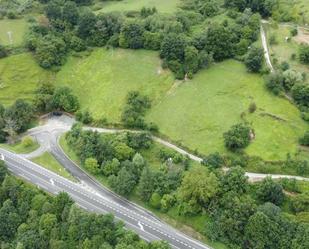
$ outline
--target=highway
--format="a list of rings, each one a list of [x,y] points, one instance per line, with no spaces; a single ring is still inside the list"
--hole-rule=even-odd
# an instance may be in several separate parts
[[[170,226],[160,221],[144,210],[137,207],[131,208],[130,203],[120,200],[114,195],[112,199],[106,196],[107,192],[97,191],[82,184],[73,182],[54,173],[34,163],[23,157],[3,149],[0,149],[0,153],[4,155],[4,160],[10,171],[14,174],[36,185],[40,188],[52,194],[57,194],[62,191],[67,192],[78,205],[89,211],[99,213],[112,213],[116,219],[121,220],[125,223],[126,227],[133,230],[140,235],[140,237],[147,241],[162,240],[168,241],[172,248],[185,249],[191,248],[200,249],[210,249],[210,247],[179,232]]]

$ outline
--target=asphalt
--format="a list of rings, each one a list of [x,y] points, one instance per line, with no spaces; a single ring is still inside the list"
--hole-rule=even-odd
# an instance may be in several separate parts
[[[123,203],[123,200],[118,199],[116,196],[108,196],[105,191],[97,191],[93,188],[86,187],[82,184],[73,182],[54,173],[34,163],[23,157],[0,148],[0,153],[4,155],[5,161],[10,171],[11,171],[16,175],[36,185],[42,189],[53,194],[57,194],[62,191],[67,192],[78,205],[89,211],[99,213],[112,213],[116,219],[121,220],[125,223],[126,227],[133,230],[140,235],[140,237],[147,241],[164,240],[168,242],[173,248],[186,249],[190,248],[201,249],[209,249],[212,248],[183,234],[166,224],[160,221],[153,216],[142,210],[137,207],[132,207],[130,203]],[[90,187],[95,187],[94,185]]]

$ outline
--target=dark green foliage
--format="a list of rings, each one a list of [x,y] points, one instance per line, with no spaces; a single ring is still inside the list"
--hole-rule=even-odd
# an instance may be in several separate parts
[[[309,64],[309,45],[302,44],[301,46],[300,44],[299,53],[299,58],[301,63],[305,64]]]
[[[204,158],[203,159],[202,164],[212,169],[214,169],[221,168],[224,164],[224,159],[217,151],[216,153],[210,154]]]
[[[3,161],[0,161],[0,184],[2,184],[3,180],[4,180],[6,175],[7,175],[8,172],[6,167]]]
[[[109,177],[108,182],[109,180],[109,184],[114,191],[119,194],[125,196],[129,195],[133,189],[135,187],[136,183],[135,179],[131,172],[128,171],[124,168],[122,168],[118,173],[117,177],[113,175]]]
[[[14,133],[20,133],[25,131],[29,126],[31,122],[34,117],[33,106],[27,102],[21,99],[17,99],[14,104],[6,109],[4,113],[5,126],[5,130],[11,135]]]
[[[0,185],[1,200],[4,199],[0,204],[0,232],[1,248],[13,248],[38,249],[47,248],[56,249],[79,248],[99,248],[103,249],[122,248],[165,249],[170,249],[169,245],[162,241],[154,242],[148,244],[132,232],[125,229],[123,222],[116,222],[111,214],[103,215],[85,212],[77,207],[66,193],[61,193],[55,197],[47,195],[33,187],[10,176],[6,178],[7,182]],[[18,197],[16,203],[10,193],[15,193]],[[33,205],[36,203],[41,203],[38,205]]]
[[[173,61],[173,60],[181,62],[184,60],[185,51],[186,43],[184,36],[173,33],[165,36],[162,42],[161,47],[160,56],[165,59],[169,61]]]
[[[136,150],[145,149],[149,149],[152,144],[152,138],[150,133],[142,132],[140,133],[127,133],[128,146]]]
[[[128,48],[135,49],[142,48],[143,46],[143,37],[144,29],[140,22],[134,21],[131,21],[124,23],[121,29],[119,40],[119,46],[123,48]]]
[[[257,191],[257,195],[260,200],[264,202],[271,202],[275,204],[276,205],[281,205],[284,199],[283,189],[282,186],[278,183],[273,181],[271,178],[267,177],[259,185]]]
[[[145,49],[154,50],[159,50],[161,45],[162,39],[162,35],[160,33],[154,32],[145,31],[143,34],[143,46]]]
[[[7,52],[5,47],[4,46],[0,44],[0,58],[3,58],[7,56]]]
[[[264,55],[263,49],[254,47],[250,48],[249,52],[245,60],[245,64],[249,72],[260,72],[261,68],[262,68]]]
[[[73,94],[71,89],[67,87],[60,87],[56,89],[53,95],[52,101],[52,105],[54,109],[69,112],[74,112],[78,110],[79,106],[79,102],[77,97]]]
[[[93,119],[90,112],[88,111],[90,110],[83,110],[85,111],[80,111],[76,112],[76,115],[75,116],[77,121],[79,121],[85,124],[90,124],[93,120]]]
[[[146,125],[144,121],[144,117],[146,110],[150,108],[151,104],[149,98],[146,96],[141,95],[140,93],[136,91],[131,91],[133,92],[129,92],[127,98],[126,105],[122,114],[122,121],[127,127],[146,128]]]
[[[277,95],[284,90],[283,85],[284,80],[283,76],[281,72],[274,72],[276,73],[271,73],[266,79],[266,86],[270,91],[276,95]]]
[[[309,84],[297,84],[295,85],[294,85],[291,91],[292,92],[292,96],[294,100],[300,107],[309,108]]]
[[[227,192],[232,191],[240,195],[246,193],[248,189],[249,185],[248,182],[248,178],[245,174],[245,171],[239,166],[231,168],[231,169],[223,176],[221,181],[222,187],[223,192]]]
[[[241,124],[237,124],[231,127],[229,131],[228,131],[223,134],[224,138],[225,146],[230,150],[235,150],[244,148],[248,146],[250,142],[250,137],[251,127],[246,124],[239,123]]]
[[[143,7],[140,12],[141,17],[145,18],[156,13],[157,13],[157,9],[155,7],[151,8],[149,8]]]
[[[57,37],[53,35],[48,35],[46,36],[45,36],[37,42],[35,50],[35,54],[38,61],[40,65],[44,68],[50,68],[53,66],[58,66],[63,64],[65,58],[66,52],[66,45],[62,38],[61,37]]]
[[[303,137],[302,138],[301,137],[299,141],[301,145],[308,146],[309,146],[309,131],[306,131]]]

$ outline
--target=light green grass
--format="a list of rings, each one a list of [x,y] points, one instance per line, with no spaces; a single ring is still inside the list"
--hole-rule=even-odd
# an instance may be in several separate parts
[[[40,82],[45,82],[52,77],[51,73],[40,68],[34,60],[31,54],[27,53],[15,55],[0,59],[0,103],[5,105],[9,105],[18,98],[28,99],[32,99],[34,90]]]
[[[27,22],[23,19],[12,19],[14,20],[8,19],[2,19],[4,20],[0,20],[0,44],[5,45],[10,45],[17,46],[21,45],[23,41],[24,35],[28,27],[28,26]],[[11,32],[11,39],[10,41],[9,36],[8,32]]]
[[[168,136],[175,141],[178,141],[191,149],[195,149],[205,154],[217,151],[222,152],[226,152],[222,134],[226,131],[233,125],[242,121],[241,116],[241,112],[247,112],[249,104],[254,101],[259,109],[253,114],[247,113],[245,117],[247,121],[251,122],[256,134],[256,138],[245,151],[250,155],[256,155],[268,160],[273,160],[284,159],[288,152],[292,153],[297,151],[298,138],[302,135],[304,130],[308,129],[308,125],[301,119],[298,109],[285,99],[273,96],[265,89],[263,80],[259,75],[247,73],[245,67],[240,62],[229,60],[224,62],[214,65],[208,70],[204,70],[197,74],[193,80],[182,83],[167,94],[163,100],[152,108],[147,117],[147,121],[152,121],[159,125],[161,133]],[[260,116],[264,113],[275,115],[286,121],[280,121],[268,116]]]
[[[180,2],[180,0],[124,0],[122,1],[105,1],[96,5],[99,6],[103,9],[99,10],[99,12],[104,12],[121,11],[119,12],[128,11],[137,11],[141,10],[142,7],[147,7],[149,8],[156,7],[159,12],[163,12],[168,13],[175,12]]]
[[[47,152],[45,152],[45,153],[38,157],[32,159],[32,161],[42,166],[47,169],[52,171],[70,180],[76,181],[75,180],[75,178],[67,171],[66,170],[51,154]]]
[[[34,143],[30,146],[26,146],[21,142],[19,142],[15,144],[10,145],[8,144],[0,144],[0,147],[5,149],[9,150],[18,154],[27,154],[32,152],[38,149],[39,148],[39,144],[35,141],[32,142]]]
[[[133,90],[137,90],[151,98],[154,104],[158,102],[161,96],[171,87],[173,80],[171,73],[163,71],[160,67],[160,61],[157,52],[142,50],[125,50],[119,49],[115,50],[97,49],[92,52],[90,56],[80,58],[74,57],[70,57],[57,76],[57,85],[69,85],[78,96],[80,100],[82,108],[88,108],[95,118],[106,117],[109,122],[119,122],[122,110],[125,104],[126,97],[128,92]],[[161,70],[160,75],[157,71]]]
[[[309,69],[308,65],[301,64],[298,59],[292,60],[291,58],[292,54],[296,54],[298,57],[299,45],[293,38],[292,38],[290,42],[286,42],[286,37],[290,37],[290,30],[293,28],[289,27],[280,25],[279,26],[264,24],[267,34],[267,38],[268,38],[273,35],[276,37],[277,44],[274,44],[270,45],[269,43],[270,52],[272,60],[277,59],[278,61],[278,65],[284,61],[288,62],[291,68],[299,72],[304,72],[309,75]],[[307,80],[309,83],[309,80],[307,76]]]

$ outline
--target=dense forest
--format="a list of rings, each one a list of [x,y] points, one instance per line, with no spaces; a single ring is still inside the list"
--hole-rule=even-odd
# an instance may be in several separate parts
[[[71,248],[88,249],[92,248],[101,249],[165,249],[171,248],[164,242],[159,241],[151,243],[147,243],[139,238],[136,234],[131,231],[127,230],[122,222],[117,222],[111,214],[107,215],[102,215],[91,213],[84,211],[77,206],[67,194],[63,192],[54,197],[47,194],[11,175],[7,171],[5,166],[1,161],[0,166],[0,249],[64,249]]]

